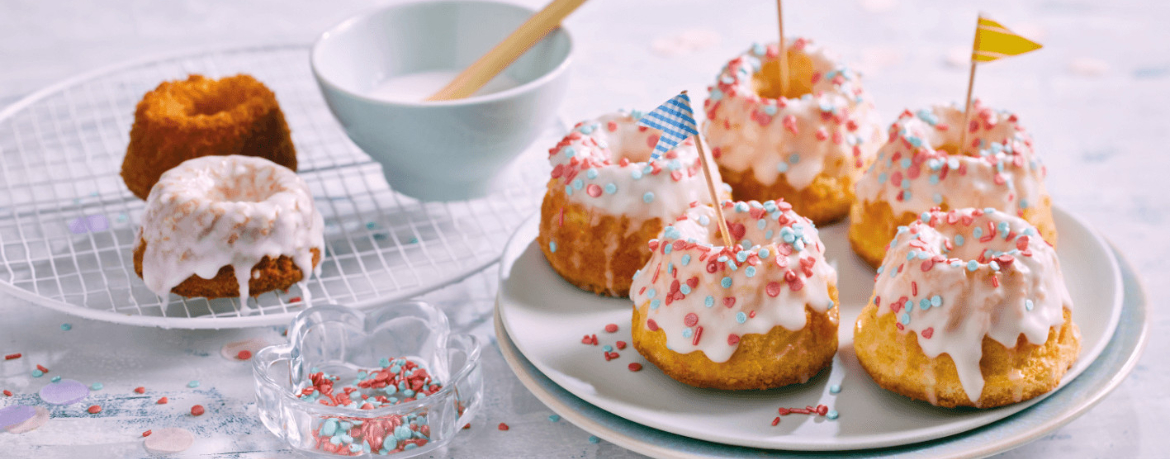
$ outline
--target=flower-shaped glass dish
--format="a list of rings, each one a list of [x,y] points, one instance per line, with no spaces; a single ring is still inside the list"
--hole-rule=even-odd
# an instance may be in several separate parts
[[[481,343],[474,335],[451,335],[445,313],[424,302],[402,302],[363,312],[333,305],[315,306],[297,315],[288,332],[289,344],[264,347],[253,359],[258,409],[263,425],[296,449],[310,453],[349,456],[393,455],[402,458],[427,453],[446,444],[471,420],[482,400],[482,375],[479,363]]]

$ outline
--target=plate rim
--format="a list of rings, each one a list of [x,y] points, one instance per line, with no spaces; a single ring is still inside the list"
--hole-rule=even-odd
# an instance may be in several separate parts
[[[977,443],[971,448],[939,456],[936,447],[1006,428],[1000,425],[1004,420],[1029,416],[1029,408],[1005,418],[984,426],[933,440],[878,450],[850,450],[836,452],[853,455],[880,452],[888,456],[911,453],[926,454],[930,457],[947,457],[960,458],[985,457],[1021,446],[1066,425],[1097,405],[1116,389],[1132,372],[1140,360],[1149,341],[1149,304],[1145,283],[1113,243],[1106,241],[1111,254],[1122,272],[1123,283],[1128,280],[1133,283],[1134,304],[1122,309],[1138,308],[1140,329],[1134,345],[1118,370],[1107,377],[1089,399],[1030,429],[1014,430],[1014,434],[992,441]],[[600,423],[594,419],[564,404],[558,396],[546,391],[516,358],[525,358],[512,341],[503,323],[497,292],[497,302],[493,314],[497,345],[512,371],[526,388],[550,409],[584,430],[617,445],[635,452],[656,457],[687,458],[711,457],[710,453],[700,454],[677,450],[658,444],[639,441]],[[620,417],[577,397],[541,373],[540,375],[572,397],[597,410],[598,414],[684,440],[726,449],[737,454],[752,453],[758,456],[819,457],[828,451],[801,451],[749,448],[695,439],[651,428]],[[1116,328],[1108,343],[1117,340],[1119,332]],[[538,369],[529,360],[529,365],[539,373]],[[501,335],[507,342],[500,340]]]
[[[651,428],[702,441],[740,447],[789,451],[850,451],[897,447],[918,443],[934,441],[984,427],[1012,416],[1035,405],[1067,385],[1093,364],[1112,340],[1120,320],[1125,298],[1124,282],[1116,251],[1096,228],[1083,219],[1059,206],[1053,205],[1053,213],[1068,219],[1085,231],[1096,244],[1104,250],[1112,276],[1113,292],[1108,322],[1105,329],[1106,335],[1097,345],[1083,353],[1081,357],[1086,363],[1073,378],[1063,378],[1058,388],[1027,401],[999,408],[1009,412],[986,422],[972,426],[960,426],[941,434],[935,433],[923,434],[912,440],[873,440],[864,444],[855,444],[845,448],[835,447],[832,442],[817,442],[778,446],[765,445],[759,442],[753,445],[715,437],[703,438],[650,425],[614,412],[583,397],[548,376],[549,369],[539,362],[528,359],[536,369],[565,390],[590,404],[621,418]],[[539,215],[533,215],[519,225],[502,252],[506,255],[522,242],[518,240],[520,233],[532,226]],[[509,275],[509,268],[516,260],[502,257],[499,275],[500,286],[497,290],[496,301],[499,307],[505,281]],[[505,308],[500,307],[499,315],[505,330],[511,333]],[[516,349],[527,358],[520,346],[513,341]],[[530,241],[522,244],[530,245]]]

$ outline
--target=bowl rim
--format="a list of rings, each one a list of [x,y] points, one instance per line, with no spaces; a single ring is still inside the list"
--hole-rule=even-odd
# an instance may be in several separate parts
[[[292,337],[284,343],[267,346],[259,350],[251,361],[255,381],[277,391],[282,399],[304,408],[299,411],[329,411],[331,415],[361,418],[372,418],[412,411],[416,408],[427,407],[433,403],[431,399],[441,399],[441,395],[455,392],[456,382],[464,380],[479,366],[484,345],[484,340],[474,334],[463,334],[446,332],[448,341],[458,338],[465,339],[468,345],[466,363],[446,381],[440,381],[442,387],[433,394],[423,399],[383,406],[367,410],[336,405],[325,405],[300,399],[295,392],[285,391],[269,372],[269,367],[282,360],[291,360],[289,354],[293,348]],[[404,304],[419,303],[438,312],[445,322],[447,320],[446,313],[429,302],[414,300],[392,302],[377,308],[366,311],[361,311],[330,303],[308,308],[298,314],[294,322],[309,311],[315,311],[319,308],[337,309],[343,312],[355,314],[364,321],[372,312]],[[277,354],[277,358],[268,361],[259,357],[271,353]]]
[[[565,73],[573,60],[574,44],[572,36],[563,24],[551,30],[542,40],[553,34],[561,34],[567,42],[568,47],[564,57],[553,69],[530,81],[505,90],[483,95],[443,101],[393,101],[376,98],[349,89],[326,77],[319,69],[318,61],[323,45],[335,35],[348,29],[360,22],[387,11],[417,7],[429,7],[454,4],[463,5],[471,4],[513,8],[535,14],[537,10],[524,5],[494,0],[416,0],[395,4],[370,8],[349,17],[331,26],[318,35],[311,48],[309,57],[311,70],[318,83],[340,93],[363,102],[387,106],[404,107],[447,107],[473,105],[493,102],[513,97],[532,91],[548,84]]]

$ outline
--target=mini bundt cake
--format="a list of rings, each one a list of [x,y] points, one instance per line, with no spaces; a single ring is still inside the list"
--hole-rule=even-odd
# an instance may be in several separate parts
[[[212,155],[239,155],[263,157],[295,171],[297,167],[296,155],[287,124],[273,92],[250,75],[239,75],[215,80],[191,74],[186,80],[163,82],[138,103],[121,174],[127,186],[136,197],[146,199],[155,183],[164,172],[189,159]]]

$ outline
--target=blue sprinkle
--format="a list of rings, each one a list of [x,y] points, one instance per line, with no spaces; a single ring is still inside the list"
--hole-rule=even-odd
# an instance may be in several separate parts
[[[705,306],[709,308],[714,306],[715,301],[713,297],[709,295],[705,298],[704,302]]]
[[[691,255],[687,254],[684,254],[681,259],[681,263],[683,266],[687,266],[690,262],[692,258],[691,259]]]
[[[338,426],[338,420],[330,418],[325,421],[322,425],[320,431],[320,435],[325,436],[332,436],[336,433]]]
[[[187,385],[187,387],[191,388],[195,388],[199,387],[200,383],[198,380],[191,380]]]
[[[936,307],[940,307],[942,304],[942,300],[941,296],[937,295],[935,295],[930,298],[930,302],[932,306]]]
[[[925,298],[921,299],[920,298],[919,305],[920,309],[924,310],[928,310],[931,306],[930,300]]]
[[[748,256],[748,252],[746,251],[741,251],[736,254],[736,260],[739,262],[745,262]]]
[[[757,221],[757,228],[760,230],[764,230],[767,224],[767,220],[761,219]]]
[[[1029,207],[1029,203],[1027,199],[1021,198],[1019,201],[1019,207],[1022,209],[1026,209]]]
[[[608,194],[615,194],[617,191],[617,187],[614,183],[610,183],[606,185],[605,184],[604,191]]]
[[[654,199],[654,193],[649,191],[644,194],[642,198],[645,203],[651,203]]]
[[[589,443],[596,444],[598,444],[601,440],[596,436],[590,436],[588,439]]]
[[[613,347],[609,345],[606,345],[602,347],[605,352],[611,352],[613,351]]]
[[[831,308],[835,307],[835,303],[833,300],[829,300],[828,307],[828,309],[833,309]]]
[[[782,161],[777,164],[777,171],[781,173],[785,173],[789,170],[789,165],[785,162]]]
[[[570,185],[566,185],[565,188],[565,194],[571,196],[573,193],[573,189]]]
[[[699,223],[704,226],[706,226],[710,223],[710,219],[706,216],[704,215],[699,217]]]
[[[587,178],[592,179],[596,179],[598,175],[598,173],[596,169],[589,169],[586,173]]]
[[[758,56],[764,56],[766,53],[766,48],[763,44],[757,43],[752,44],[752,53]]]
[[[788,162],[792,164],[795,164],[799,163],[800,159],[800,155],[796,153],[794,153],[789,156]]]
[[[841,392],[841,386],[836,384],[832,385],[831,385],[829,389],[831,394],[837,394]]]
[[[98,391],[103,389],[104,385],[100,382],[96,382],[91,384],[90,389],[94,391]]]
[[[721,281],[721,286],[724,288],[730,288],[732,284],[732,279],[729,277],[724,277]]]
[[[62,331],[67,331],[71,330],[72,326],[71,324],[67,323],[63,323],[60,327]]]
[[[570,158],[574,157],[576,153],[575,149],[571,146],[567,146],[562,149],[562,153],[564,153],[566,157],[566,158]]]
[[[968,271],[976,271],[978,267],[978,265],[977,261],[973,260],[969,260],[967,264],[967,267]]]
[[[776,115],[776,114],[778,110],[776,106],[774,105],[764,105],[763,110],[767,115],[772,116]]]
[[[579,190],[583,188],[584,186],[583,181],[578,178],[573,180],[571,184],[572,186],[575,190]]]
[[[878,174],[878,182],[879,184],[883,184],[888,180],[888,176],[887,173],[883,172]]]
[[[58,375],[59,376],[54,376],[51,378],[51,382],[55,383],[59,382],[62,378]]]
[[[723,92],[717,88],[713,88],[709,94],[709,99],[713,101],[717,101],[721,100],[724,96]]]
[[[656,295],[656,289],[652,288],[651,288],[646,291],[647,298],[653,299]]]
[[[741,213],[749,211],[749,207],[746,203],[742,202],[739,202],[735,204],[734,209],[739,213]]]
[[[1032,300],[1026,298],[1025,303],[1026,310],[1030,311],[1034,309],[1034,304]]]
[[[683,338],[690,338],[693,334],[693,330],[690,328],[685,328],[682,333]]]
[[[955,235],[954,240],[954,242],[956,246],[960,246],[964,245],[965,241],[965,238],[961,235]]]
[[[736,317],[736,321],[741,324],[745,323],[748,317],[743,311],[737,313]]]
[[[753,266],[748,266],[745,270],[745,275],[750,278],[753,277],[756,273],[756,268],[752,267]]]
[[[839,418],[839,413],[835,410],[829,410],[826,415],[827,418],[831,420],[835,420]]]
[[[643,172],[637,169],[634,169],[631,173],[631,177],[636,180],[641,179],[643,176]]]
[[[761,248],[759,251],[759,257],[764,258],[768,258],[770,255],[770,251],[766,248]]]
[[[661,300],[655,299],[651,301],[650,306],[651,309],[657,309],[661,304]]]
[[[929,183],[932,185],[938,185],[940,180],[938,175],[932,173],[929,177]]]
[[[999,271],[1000,267],[998,263],[994,260],[989,262],[989,265],[993,271]]]
[[[910,322],[910,317],[909,312],[905,312],[901,315],[900,320],[903,325],[908,325]]]
[[[900,164],[902,168],[909,168],[912,164],[912,162],[910,158],[905,158],[901,159]]]
[[[911,194],[909,190],[904,190],[902,194],[903,200],[908,201],[911,199]],[[908,181],[903,181],[904,184],[908,183]]]
[[[550,252],[555,253],[557,249],[557,244],[554,242],[556,241],[551,241],[550,240],[549,245]]]
[[[553,414],[548,417],[549,421],[554,422],[558,422],[561,418],[560,416],[556,414]]]
[[[691,293],[691,289],[689,285],[684,284],[680,286],[680,292],[684,294],[685,295],[687,295]]]
[[[941,205],[943,201],[943,198],[941,194],[936,192],[932,195],[932,199],[936,205]]]

